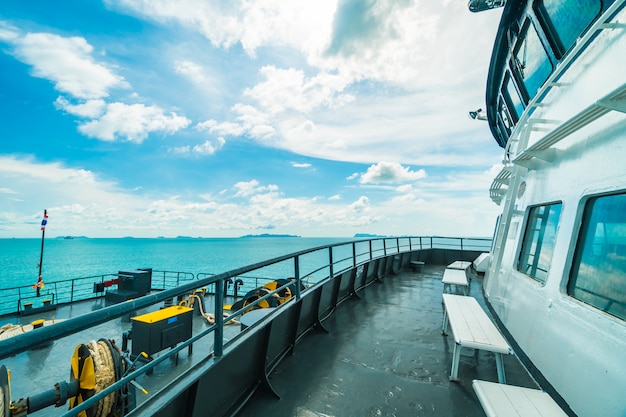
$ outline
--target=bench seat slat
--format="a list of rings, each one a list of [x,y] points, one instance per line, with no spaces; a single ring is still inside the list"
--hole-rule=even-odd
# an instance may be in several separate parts
[[[547,393],[540,390],[476,380],[473,380],[473,387],[487,416],[492,417],[567,417],[565,413],[551,397]]]
[[[469,268],[472,263],[468,261],[454,261],[454,262],[448,265],[447,268],[452,269],[456,269],[465,270]]]
[[[444,294],[444,302],[451,328],[456,342],[465,347],[475,348],[508,354],[510,351],[510,347],[504,338],[474,298],[470,297],[448,294]]]

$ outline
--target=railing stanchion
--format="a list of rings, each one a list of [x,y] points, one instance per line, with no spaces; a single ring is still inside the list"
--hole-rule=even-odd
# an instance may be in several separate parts
[[[296,255],[294,258],[294,274],[296,281],[295,290],[296,296],[296,300],[299,301],[301,296],[300,292],[301,284],[300,270],[299,263],[299,256]]]
[[[329,251],[329,278],[332,278],[334,275],[333,248],[331,245],[328,249]]]
[[[214,355],[217,357],[221,357],[223,353],[223,338],[224,332],[223,325],[224,327],[223,318],[223,289],[224,283],[223,279],[220,279],[215,282],[215,319],[216,329],[214,333]]]

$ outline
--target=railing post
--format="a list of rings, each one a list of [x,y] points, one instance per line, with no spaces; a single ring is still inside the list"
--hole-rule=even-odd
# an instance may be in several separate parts
[[[223,325],[223,291],[224,281],[221,279],[215,282],[216,289],[215,290],[215,323],[217,327],[214,333],[214,355],[217,357],[221,357],[223,353],[223,338],[224,332]]]
[[[356,267],[357,262],[356,249],[356,244],[354,241],[352,244],[352,254],[353,268]]]
[[[74,301],[74,284],[75,280],[73,278],[71,282],[72,283],[71,285],[70,302],[70,303]]]
[[[372,260],[373,258],[372,241],[370,238],[369,243],[369,259]]]
[[[299,256],[295,256],[294,259],[294,274],[296,281],[295,289],[296,297],[296,301],[300,300],[300,294],[301,282],[299,266]]]
[[[384,256],[387,256],[387,249],[386,240],[387,239],[383,238],[383,244]]]
[[[329,246],[329,278],[333,278],[334,274],[333,257],[333,247],[331,246]]]
[[[461,251],[463,251],[463,240],[465,239],[461,238],[460,237],[460,241]]]

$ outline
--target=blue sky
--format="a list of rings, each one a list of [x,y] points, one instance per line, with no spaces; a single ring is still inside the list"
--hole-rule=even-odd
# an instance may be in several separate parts
[[[0,10],[0,237],[37,237],[43,209],[49,210],[47,236],[82,235],[93,237],[122,237],[189,236],[224,237],[266,233],[348,237],[358,233],[401,235],[491,236],[499,209],[488,197],[488,188],[504,154],[492,138],[485,123],[467,118],[468,111],[484,106],[484,93],[490,52],[501,11],[471,14],[464,0],[433,1],[403,0],[296,0],[224,1],[176,0],[32,1],[2,0]]]

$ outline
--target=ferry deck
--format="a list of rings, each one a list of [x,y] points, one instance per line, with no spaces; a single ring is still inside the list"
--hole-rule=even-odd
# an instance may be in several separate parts
[[[273,391],[257,389],[238,415],[243,416],[275,415],[284,416],[485,416],[472,387],[473,378],[497,382],[495,356],[489,352],[467,349],[462,350],[457,382],[449,379],[454,341],[452,334],[442,335],[443,306],[442,301],[442,277],[445,266],[426,264],[420,273],[405,269],[398,274],[388,274],[347,298],[322,322],[322,326],[306,334],[268,377]],[[55,382],[70,377],[69,361],[76,344],[99,338],[113,339],[121,348],[121,334],[132,327],[128,316],[114,321],[85,330],[77,335],[56,340],[50,345],[16,355],[1,362],[12,371],[12,399],[29,396],[53,387]],[[147,396],[137,390],[138,405],[185,371],[203,361],[210,350],[203,339],[194,345],[191,353],[185,348],[178,356],[178,362],[167,360],[156,366],[150,374],[139,377],[136,381],[148,391]],[[504,367],[508,384],[536,388],[537,385],[515,355],[504,355]],[[57,319],[100,308],[100,300],[60,308],[55,314]],[[482,294],[482,277],[472,270],[469,292],[490,316]],[[60,408],[50,407],[31,414],[35,416],[56,416],[68,411],[66,405]],[[242,326],[235,324],[224,327],[224,339],[236,338]],[[210,326],[202,316],[194,315],[194,334]],[[224,375],[223,384],[229,384],[228,376]]]

